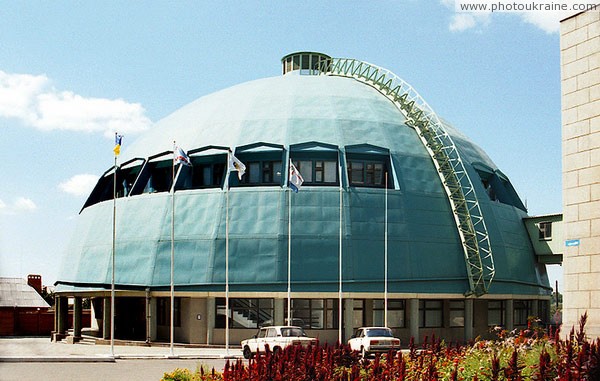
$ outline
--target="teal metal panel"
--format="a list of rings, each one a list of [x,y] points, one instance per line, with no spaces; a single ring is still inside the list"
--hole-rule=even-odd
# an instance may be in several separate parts
[[[315,141],[341,148],[357,144],[369,144],[389,150],[399,189],[388,190],[389,292],[463,293],[468,287],[465,265],[456,228],[447,198],[435,168],[414,130],[403,124],[405,120],[393,104],[374,89],[349,78],[287,75],[244,83],[201,98],[160,121],[153,128],[123,150],[122,159],[145,157],[171,149],[173,139],[189,150],[210,145],[235,147],[260,142],[282,145],[286,151],[290,145]],[[260,187],[233,187],[229,193],[230,282],[232,291],[285,291],[287,286],[287,232],[289,191],[278,186]],[[175,284],[181,290],[223,290],[225,279],[225,241],[226,191],[219,189],[177,191],[175,197]],[[116,279],[119,285],[169,289],[170,270],[172,198],[170,193],[155,193],[117,199]],[[339,188],[306,186],[292,196],[292,280],[294,291],[337,291],[339,240]],[[382,292],[384,232],[384,189],[350,188],[343,191],[343,274],[345,291]],[[482,185],[476,182],[475,187],[488,228],[496,262],[496,277],[489,293],[542,294],[548,285],[545,269],[537,264],[522,221],[525,212],[511,206],[490,201]],[[80,214],[74,234],[66,253],[59,282],[87,287],[91,285],[107,288],[111,280],[112,200],[86,207]],[[471,161],[496,172],[496,167],[483,151],[452,127],[446,125],[463,156],[470,176],[477,179]]]

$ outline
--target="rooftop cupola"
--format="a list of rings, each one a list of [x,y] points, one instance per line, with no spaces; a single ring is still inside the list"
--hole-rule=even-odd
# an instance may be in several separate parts
[[[327,66],[331,61],[331,57],[325,54],[316,52],[295,52],[284,56],[281,60],[283,68],[283,75],[295,71],[299,71],[299,74],[304,75],[317,75],[323,72],[323,68]]]

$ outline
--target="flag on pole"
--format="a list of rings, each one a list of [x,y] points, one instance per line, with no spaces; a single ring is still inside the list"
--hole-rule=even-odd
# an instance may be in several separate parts
[[[119,156],[120,152],[121,144],[123,135],[118,135],[120,134],[115,133],[115,146],[113,150],[115,156]]]
[[[304,181],[303,177],[301,175],[297,169],[294,165],[290,159],[289,174],[289,187],[296,193],[299,191]]]
[[[237,158],[235,157],[231,151],[229,151],[229,157],[228,170],[231,171],[238,171],[238,176],[239,180],[241,180],[243,175],[244,175],[246,170],[246,166]]]
[[[192,166],[191,160],[190,160],[189,156],[185,153],[181,147],[175,147],[173,154],[174,154],[174,164],[176,165],[181,163],[182,164],[188,166]]]

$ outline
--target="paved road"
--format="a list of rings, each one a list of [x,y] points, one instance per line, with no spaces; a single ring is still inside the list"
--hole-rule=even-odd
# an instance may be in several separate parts
[[[241,358],[241,350],[238,346],[230,348],[229,353],[223,348],[213,347],[212,348],[176,345],[173,352],[177,359],[166,358],[170,353],[169,347],[162,345],[147,346],[121,345],[114,345],[115,360],[111,355],[110,345],[96,345],[92,339],[76,344],[69,344],[65,342],[51,343],[48,338],[27,338],[0,338],[0,381],[18,380],[22,381],[33,380],[56,381],[73,380],[116,380],[147,381],[160,380],[165,372],[170,372],[177,368],[187,368],[194,371],[201,365],[206,369],[222,371],[229,356]]]
[[[134,359],[130,360],[117,360],[113,362],[76,363],[70,362],[30,362],[26,363],[8,362],[0,362],[0,381],[23,381],[36,380],[52,381],[107,380],[152,381],[159,381],[165,372],[170,372],[177,368],[187,368],[193,371],[203,364],[206,369],[222,370],[226,360],[222,359],[172,360],[162,359]]]

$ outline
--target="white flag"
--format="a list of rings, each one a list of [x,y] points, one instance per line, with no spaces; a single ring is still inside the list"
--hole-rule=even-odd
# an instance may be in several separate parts
[[[235,157],[231,151],[230,150],[229,157],[228,169],[231,173],[231,171],[238,171],[238,177],[241,182],[242,177],[245,173],[246,169],[246,167],[239,159]]]
[[[180,163],[187,166],[192,166],[191,160],[190,159],[186,153],[180,147],[176,147],[174,150],[174,164],[176,165]]]
[[[289,176],[289,185],[292,190],[297,193],[300,189],[304,181],[303,177],[301,175],[294,165],[290,159]]]

